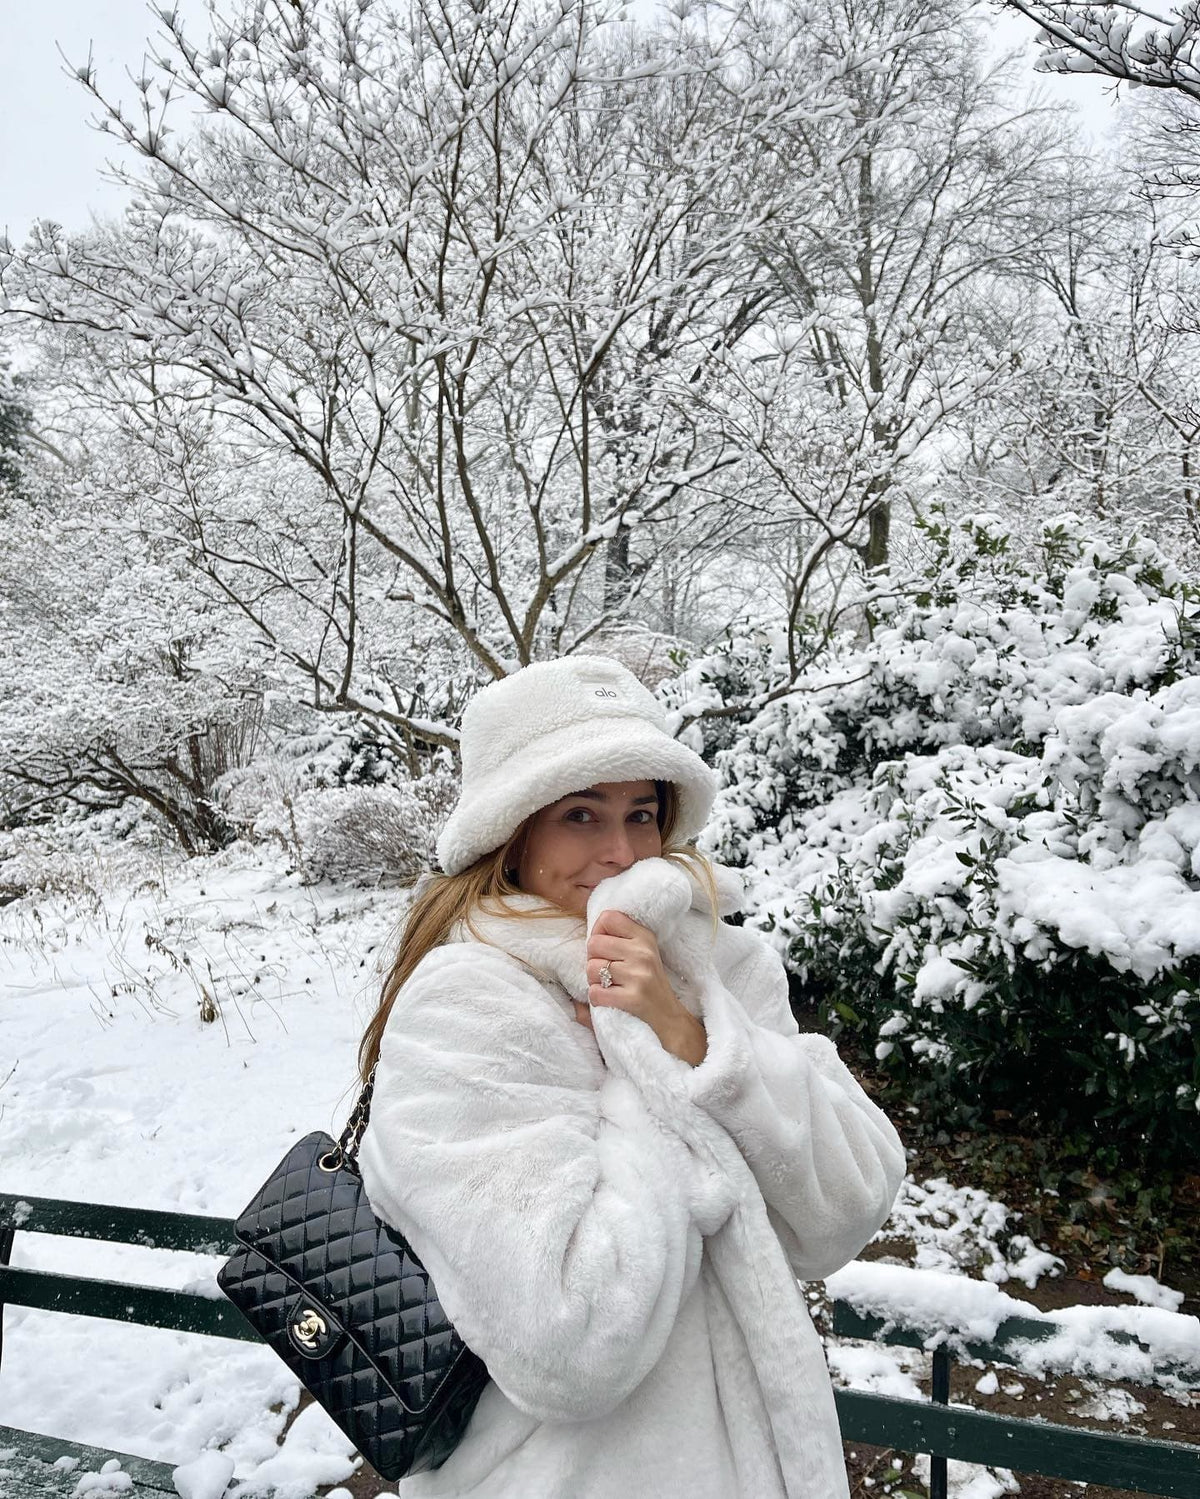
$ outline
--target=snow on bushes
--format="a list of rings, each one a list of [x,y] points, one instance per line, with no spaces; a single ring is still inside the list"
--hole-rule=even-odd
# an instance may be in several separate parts
[[[216,787],[222,814],[249,840],[279,845],[306,881],[333,880],[410,882],[434,861],[437,832],[457,794],[457,779],[449,767],[440,763],[413,779],[405,776],[394,749],[374,739],[329,732],[321,734],[293,734],[252,765],[228,774]]]
[[[707,746],[727,781],[704,846],[751,871],[751,918],[773,933],[792,966],[845,1024],[868,1029],[880,1064],[959,1119],[997,1108],[1143,1153],[1196,1145],[1200,1094],[1200,601],[1185,579],[1145,541],[1115,547],[1088,537],[1072,516],[1045,527],[1040,545],[1023,551],[988,517],[953,526],[940,517],[920,528],[927,554],[917,573],[871,606],[867,639],[836,639],[792,689]],[[777,639],[732,634],[726,649],[693,664],[671,688],[678,721],[716,694],[726,704],[770,692],[783,671]]]
[[[271,805],[255,820],[253,832],[258,839],[276,839],[291,855],[307,879],[392,879],[411,883],[434,859],[434,844],[446,804],[457,794],[454,780],[447,772],[437,772],[413,782],[373,787],[357,786],[338,789],[311,788],[300,793],[293,802]]]

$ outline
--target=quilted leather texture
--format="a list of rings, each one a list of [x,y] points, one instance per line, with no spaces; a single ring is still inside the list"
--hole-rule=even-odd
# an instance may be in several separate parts
[[[456,1447],[488,1379],[485,1365],[458,1337],[438,1301],[431,1279],[401,1234],[373,1214],[357,1171],[347,1164],[332,1173],[321,1170],[318,1159],[337,1147],[329,1136],[317,1131],[296,1143],[235,1222],[241,1248],[223,1265],[217,1276],[219,1286],[382,1476],[391,1480],[441,1465]],[[312,1311],[328,1331],[314,1340],[319,1356],[305,1355],[289,1330],[300,1307]]]

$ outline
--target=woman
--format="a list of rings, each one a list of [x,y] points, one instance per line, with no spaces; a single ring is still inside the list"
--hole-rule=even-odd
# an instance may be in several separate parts
[[[738,907],[739,877],[683,850],[708,819],[716,782],[700,758],[668,734],[656,699],[615,661],[576,657],[532,665],[480,691],[462,719],[462,794],[437,843],[443,876],[430,876],[413,901],[400,954],[362,1048],[364,1077],[379,1059],[371,1115],[358,1157],[372,1207],[411,1240],[458,1331],[492,1374],[460,1446],[441,1468],[402,1481],[400,1495],[489,1499],[835,1499],[848,1493],[830,1380],[797,1278],[823,1278],[855,1255],[887,1217],[905,1168],[895,1130],[845,1069],[827,1038],[797,1033],[781,961],[760,935],[719,920]]]

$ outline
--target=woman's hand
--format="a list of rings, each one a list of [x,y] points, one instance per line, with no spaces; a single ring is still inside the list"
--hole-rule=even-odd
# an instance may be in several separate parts
[[[606,910],[598,917],[587,943],[587,971],[590,1005],[606,1005],[622,1009],[644,1021],[654,1031],[664,1049],[695,1067],[706,1056],[707,1040],[703,1025],[690,1013],[675,994],[664,968],[654,933],[620,911]],[[611,964],[612,987],[602,987],[599,976],[606,963]],[[576,1018],[590,1026],[590,1014],[585,1021],[579,1012],[587,1007],[576,1002]]]

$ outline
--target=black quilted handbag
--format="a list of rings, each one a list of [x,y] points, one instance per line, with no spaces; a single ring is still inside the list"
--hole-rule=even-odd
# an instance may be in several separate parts
[[[275,1350],[381,1476],[394,1479],[440,1466],[457,1446],[489,1377],[484,1363],[461,1341],[440,1305],[430,1277],[401,1234],[372,1213],[357,1166],[356,1151],[368,1118],[374,1069],[338,1143],[320,1131],[304,1137],[285,1156],[235,1222],[236,1238],[242,1247],[218,1270],[217,1283],[259,1334]]]

